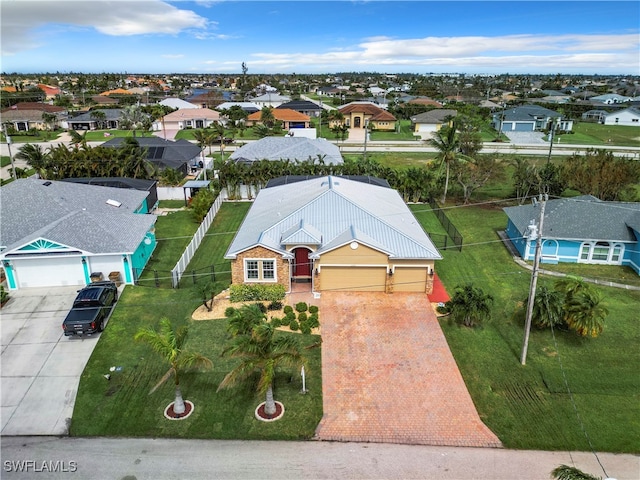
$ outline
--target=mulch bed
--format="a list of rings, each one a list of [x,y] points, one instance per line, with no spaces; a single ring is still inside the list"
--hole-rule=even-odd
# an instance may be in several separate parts
[[[191,412],[193,408],[193,404],[190,402],[185,401],[185,411],[181,414],[176,414],[174,411],[175,402],[171,404],[166,411],[166,415],[172,418],[173,419],[177,419],[182,418],[188,416]]]
[[[281,404],[277,403],[276,404],[276,412],[272,415],[270,415],[266,414],[265,410],[265,406],[264,404],[259,407],[256,412],[258,416],[266,420],[270,420],[276,418],[282,414],[283,408]]]

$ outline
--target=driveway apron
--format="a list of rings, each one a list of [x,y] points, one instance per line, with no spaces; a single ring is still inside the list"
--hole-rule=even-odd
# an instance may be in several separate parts
[[[500,441],[481,421],[426,295],[406,293],[387,294],[370,292],[323,292],[321,300],[323,401],[324,415],[316,431],[318,440],[482,447],[501,447]]]
[[[97,336],[70,339],[64,336],[61,326],[80,287],[27,288],[12,292],[10,301],[0,310],[1,356],[1,435],[67,435],[80,377],[97,341]]]

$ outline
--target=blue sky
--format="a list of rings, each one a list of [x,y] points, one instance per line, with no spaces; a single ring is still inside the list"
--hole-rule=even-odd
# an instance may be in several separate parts
[[[271,1],[55,0],[1,0],[1,70],[6,73],[61,72],[192,73],[240,73],[242,61],[246,63],[249,73],[327,73],[343,71],[371,71],[389,73],[507,73],[640,74],[640,1],[545,1],[535,2],[521,1],[473,2],[455,1]]]

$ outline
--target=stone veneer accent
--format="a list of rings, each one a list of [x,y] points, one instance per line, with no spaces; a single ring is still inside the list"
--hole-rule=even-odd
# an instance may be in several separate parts
[[[245,282],[248,283],[263,283],[267,284],[278,283],[284,285],[288,292],[290,285],[290,263],[282,258],[280,254],[266,248],[258,246],[237,255],[236,259],[231,261],[232,284],[241,284],[245,283],[244,278],[244,260],[253,258],[268,259],[274,259],[276,263],[275,265],[276,271],[276,282]]]

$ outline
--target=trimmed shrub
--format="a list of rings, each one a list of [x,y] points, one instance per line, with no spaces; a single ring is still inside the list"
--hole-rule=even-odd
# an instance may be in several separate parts
[[[282,321],[281,319],[277,317],[273,317],[270,322],[274,328],[277,328],[281,326],[282,325]]]
[[[309,321],[305,321],[300,323],[300,331],[304,334],[310,334],[311,332],[311,328],[308,322]]]
[[[295,313],[291,312],[290,312],[285,315],[285,318],[289,320],[289,321],[296,320],[296,318]]]
[[[308,318],[306,313],[302,312],[303,313],[299,313],[298,317],[298,321],[301,323],[306,322]]]
[[[319,326],[318,314],[313,314],[309,316],[308,321],[309,324],[311,328],[318,328]]]
[[[267,306],[264,305],[264,303],[258,302],[255,303],[255,304],[263,314],[267,313]]]
[[[288,314],[293,312],[293,308],[289,305],[286,305],[283,310],[284,315],[285,314]]]
[[[317,305],[310,305],[309,308],[309,313],[312,314],[317,314],[319,310]]]
[[[281,319],[280,318],[280,322],[281,326],[289,326],[290,324],[291,319],[286,316]]]
[[[289,325],[289,328],[293,331],[298,331],[299,329],[299,324],[296,320],[292,320]]]
[[[225,309],[224,316],[228,318],[234,315],[236,311],[237,310],[233,307],[228,307]]]
[[[267,307],[269,311],[274,311],[282,309],[283,303],[280,301],[272,301]]]
[[[298,312],[306,312],[308,309],[308,305],[304,302],[300,302],[295,305],[295,310]]]
[[[286,290],[284,286],[280,284],[235,284],[230,286],[230,302],[266,301],[273,302],[276,301],[281,301],[285,298]]]

